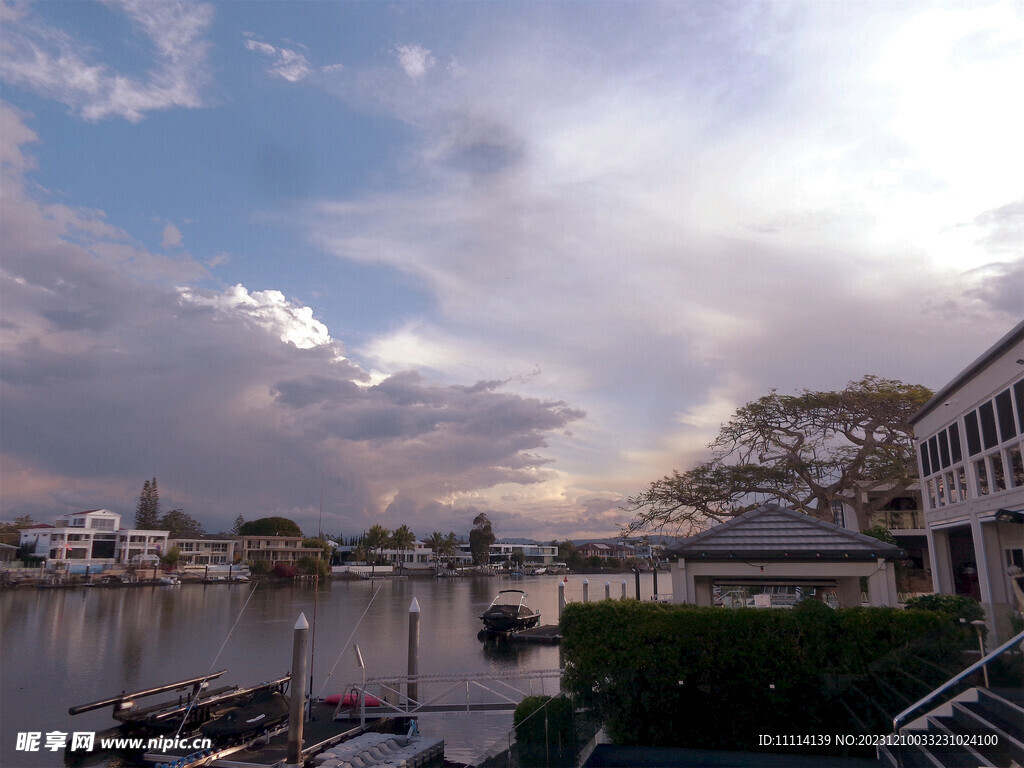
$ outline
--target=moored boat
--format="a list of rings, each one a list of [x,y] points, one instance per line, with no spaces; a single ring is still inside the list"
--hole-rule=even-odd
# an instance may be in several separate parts
[[[527,593],[522,590],[514,589],[500,590],[488,608],[480,617],[484,624],[485,630],[492,633],[508,633],[518,631],[536,626],[540,620],[540,612],[532,609],[526,604]]]

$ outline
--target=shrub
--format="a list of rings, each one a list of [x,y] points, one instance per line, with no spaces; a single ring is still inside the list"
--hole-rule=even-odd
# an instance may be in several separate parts
[[[307,575],[316,575],[321,577],[325,577],[329,575],[330,571],[329,567],[325,561],[311,556],[304,556],[298,560],[296,564],[298,572]]]
[[[573,766],[575,762],[575,738],[572,703],[564,697],[553,698],[548,696],[528,696],[521,701],[514,712],[513,719],[520,764],[524,766]]]
[[[282,562],[277,562],[273,568],[273,576],[281,578],[292,578],[296,575],[297,571],[296,567]]]
[[[802,733],[886,733],[890,717],[904,707],[886,702],[875,708],[879,678],[890,684],[898,677],[892,670],[913,667],[915,676],[933,674],[936,683],[949,678],[948,668],[958,669],[958,631],[952,623],[935,613],[884,608],[831,609],[816,601],[803,601],[793,610],[724,609],[624,601],[567,604],[561,620],[562,649],[566,665],[562,686],[581,704],[595,708],[616,743],[750,750],[762,733],[789,733],[797,722]]]
[[[980,603],[969,596],[940,594],[930,594],[916,597],[907,600],[906,609],[931,611],[945,615],[958,621],[962,619],[967,622],[985,619],[984,609]]]

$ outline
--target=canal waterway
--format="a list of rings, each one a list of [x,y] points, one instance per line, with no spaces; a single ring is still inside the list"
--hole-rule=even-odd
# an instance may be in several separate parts
[[[294,626],[300,613],[315,623],[312,693],[327,696],[362,680],[354,651],[344,647],[351,634],[360,647],[368,678],[401,675],[407,672],[409,608],[414,596],[421,608],[419,675],[559,668],[558,646],[484,642],[478,639],[479,617],[499,589],[520,588],[529,592],[528,604],[542,613],[542,623],[557,623],[558,576],[331,581],[249,585],[190,585],[163,587],[47,589],[19,588],[0,594],[0,765],[10,768],[62,765],[62,752],[15,750],[18,732],[102,731],[114,724],[109,709],[70,717],[67,708],[110,696],[227,669],[217,684],[253,684],[289,672]],[[508,713],[436,714],[420,718],[423,733],[445,738],[448,759],[471,763],[506,739],[513,718]],[[621,595],[621,582],[627,579],[628,595],[635,596],[633,574],[568,576],[566,600],[582,600],[584,578],[590,579],[590,599],[604,598],[605,581],[610,581],[613,598]],[[642,598],[650,599],[653,584],[650,573],[641,576]],[[552,682],[534,684],[534,693],[554,693]],[[664,574],[658,584],[663,594],[671,588]]]

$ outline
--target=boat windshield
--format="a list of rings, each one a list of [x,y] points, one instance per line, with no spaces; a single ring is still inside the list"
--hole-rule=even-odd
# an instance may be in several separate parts
[[[492,603],[493,606],[507,605],[514,606],[518,606],[526,599],[526,593],[519,591],[501,591],[497,596]]]

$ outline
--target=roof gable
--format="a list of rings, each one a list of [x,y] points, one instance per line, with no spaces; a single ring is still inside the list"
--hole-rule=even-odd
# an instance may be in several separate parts
[[[728,560],[734,559],[783,560],[844,560],[901,559],[905,556],[898,547],[836,525],[819,520],[803,513],[774,504],[767,504],[736,517],[711,529],[684,540],[670,549],[668,554],[685,559]]]

